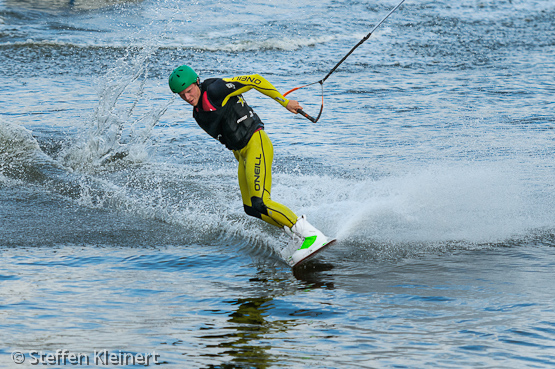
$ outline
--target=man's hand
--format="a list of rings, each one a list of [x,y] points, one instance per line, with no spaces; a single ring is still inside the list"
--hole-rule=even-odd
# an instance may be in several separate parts
[[[287,105],[286,108],[291,112],[295,114],[297,114],[297,110],[301,109],[302,111],[302,105],[301,107],[297,100],[289,100]]]

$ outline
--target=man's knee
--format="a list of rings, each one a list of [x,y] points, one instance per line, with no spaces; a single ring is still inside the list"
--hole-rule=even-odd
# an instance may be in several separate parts
[[[252,196],[251,201],[252,206],[250,206],[244,205],[244,207],[245,213],[249,215],[254,217],[261,218],[261,215],[268,215],[268,210],[261,197],[253,197]]]

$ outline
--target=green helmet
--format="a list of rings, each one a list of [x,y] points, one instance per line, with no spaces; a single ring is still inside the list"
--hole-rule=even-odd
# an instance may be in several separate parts
[[[176,93],[180,93],[192,84],[196,82],[199,78],[197,73],[190,67],[186,65],[182,65],[173,71],[169,78],[169,86],[172,92]]]

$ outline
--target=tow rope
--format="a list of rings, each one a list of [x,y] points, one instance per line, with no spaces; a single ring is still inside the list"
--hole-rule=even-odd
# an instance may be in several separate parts
[[[344,56],[330,71],[324,78],[318,81],[314,82],[298,87],[292,89],[286,92],[283,96],[286,96],[290,93],[297,90],[319,83],[321,86],[321,90],[322,100],[320,110],[316,118],[314,118],[306,113],[302,109],[298,109],[297,112],[309,120],[315,123],[320,119],[323,109],[324,105],[324,93],[323,84],[336,70],[354,51],[357,48],[366,41],[367,41],[377,28],[394,12],[403,4],[405,0],[402,0],[399,4],[392,9],[369,33]]]

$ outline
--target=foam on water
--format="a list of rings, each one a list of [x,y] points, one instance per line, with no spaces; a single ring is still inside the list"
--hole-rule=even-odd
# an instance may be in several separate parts
[[[168,99],[154,104],[144,103],[151,98],[145,90],[148,62],[154,50],[147,48],[121,59],[97,84],[99,100],[96,109],[81,126],[81,132],[53,158],[44,153],[30,131],[17,125],[3,123],[0,128],[3,159],[2,178],[29,178],[29,173],[42,173],[39,177],[32,175],[33,181],[74,199],[80,205],[92,208],[105,208],[181,226],[189,230],[199,242],[230,243],[256,249],[262,247],[271,251],[279,249],[284,241],[280,232],[243,214],[239,193],[235,180],[235,163],[214,164],[199,168],[187,163],[157,163],[158,158],[153,150],[154,128],[172,101]],[[273,198],[287,205],[299,214],[306,214],[312,223],[341,240],[359,245],[394,243],[443,244],[453,242],[485,243],[502,241],[544,228],[551,228],[555,221],[555,212],[551,206],[555,197],[550,183],[554,175],[541,171],[545,158],[537,158],[534,166],[525,163],[528,146],[518,140],[522,156],[485,161],[448,161],[415,166],[410,170],[400,166],[383,175],[367,180],[360,177],[347,179],[317,171],[313,174],[297,175],[275,172]],[[13,167],[24,168],[14,176]]]
[[[369,180],[350,180],[320,175],[294,176],[279,173],[275,175],[273,197],[286,204],[300,214],[306,214],[311,222],[331,235],[360,247],[372,244],[408,244],[441,245],[464,242],[476,244],[507,241],[545,228],[550,229],[555,222],[555,213],[550,206],[555,195],[542,184],[538,187],[512,172],[510,163],[484,163],[469,165],[427,167],[419,171]],[[191,240],[211,244],[232,244],[247,248],[252,252],[263,249],[265,253],[279,250],[285,243],[283,235],[277,230],[243,214],[239,192],[234,180],[235,168],[233,164],[228,167],[191,172],[180,166],[166,164],[162,167],[145,164],[136,169],[123,167],[113,167],[128,174],[118,180],[76,173],[68,168],[63,171],[42,170],[47,176],[39,180],[46,190],[55,190],[65,195],[69,186],[75,187],[72,198],[83,207],[104,208],[180,226],[192,234]],[[27,131],[24,144],[40,157],[45,157]],[[45,166],[32,158],[33,170]],[[52,161],[49,165],[59,165]]]
[[[133,55],[127,55],[119,60],[106,76],[97,79],[96,85],[98,92],[99,100],[94,112],[85,123],[84,128],[77,137],[60,155],[65,164],[73,168],[91,165],[97,167],[117,159],[125,157],[134,161],[142,161],[148,155],[146,151],[152,130],[173,100],[169,99],[158,105],[148,102],[156,98],[149,96],[145,90],[145,86],[148,76],[148,58],[154,53],[156,49],[145,48]]]
[[[280,246],[279,238],[273,231],[264,231],[265,226],[243,216],[240,197],[232,195],[221,186],[208,186],[216,176],[234,177],[233,171],[208,170],[191,172],[185,168],[170,165],[160,166],[140,163],[132,154],[110,162],[91,162],[90,157],[97,153],[96,146],[90,144],[91,134],[81,136],[85,141],[74,141],[64,154],[82,151],[88,151],[83,155],[71,155],[71,161],[64,155],[63,159],[74,167],[67,166],[45,154],[30,131],[18,125],[2,122],[0,126],[0,178],[3,185],[12,186],[18,183],[25,185],[38,185],[36,190],[56,193],[66,197],[82,207],[94,209],[103,209],[180,226],[191,234],[190,241],[206,244],[232,244],[236,247],[248,247],[250,252],[261,252],[267,256]],[[99,131],[99,136],[105,135],[105,131]]]
[[[502,241],[535,229],[552,226],[555,219],[555,212],[545,208],[546,194],[531,193],[530,185],[526,183],[526,179],[512,172],[510,163],[493,163],[466,165],[462,164],[424,168],[414,172],[356,184],[348,195],[356,200],[334,204],[333,209],[340,207],[341,211],[336,214],[345,221],[338,230],[338,237],[372,240],[380,242],[431,242],[464,241],[481,243]]]
[[[258,224],[243,214],[237,191],[229,193],[229,187],[235,188],[235,163],[215,164],[205,171],[178,160],[161,163],[156,153],[157,125],[173,100],[159,97],[149,91],[151,58],[159,51],[177,46],[186,50],[221,52],[243,52],[274,49],[287,51],[359,37],[363,33],[310,36],[310,31],[299,37],[292,37],[299,29],[287,27],[283,37],[262,39],[241,29],[223,32],[217,28],[188,41],[181,31],[199,4],[190,4],[183,13],[174,13],[174,5],[162,1],[148,19],[153,24],[171,14],[170,21],[153,36],[143,29],[133,33],[132,42],[163,45],[135,48],[127,43],[125,54],[106,73],[95,80],[98,94],[98,104],[79,126],[77,135],[52,158],[43,153],[29,132],[4,128],[4,135],[22,138],[16,146],[32,155],[12,155],[8,162],[24,161],[32,167],[51,166],[58,170],[43,170],[50,185],[55,177],[58,188],[72,187],[71,196],[84,206],[109,208],[188,227],[197,234],[209,229],[219,229],[223,232],[207,232],[216,239],[223,234],[250,242],[276,245],[274,232],[261,225],[250,228],[246,224]],[[504,132],[506,125],[500,123],[500,131],[491,130],[486,149],[498,139],[499,133],[506,135],[503,150],[518,145],[523,155],[508,158],[503,156],[484,162],[459,160],[455,162],[432,159],[408,170],[403,164],[390,168],[386,175],[372,174],[373,167],[363,169],[351,179],[327,175],[325,171],[312,170],[312,174],[298,176],[275,172],[274,198],[290,206],[295,212],[307,214],[312,223],[343,240],[364,244],[376,242],[437,242],[466,241],[479,243],[501,241],[533,230],[552,226],[555,216],[548,204],[553,203],[553,192],[549,184],[553,177],[522,163],[529,159],[526,154],[532,147],[528,140]],[[451,145],[454,155],[483,151],[484,140],[467,141],[457,133],[443,139],[445,147]],[[58,40],[21,41],[17,46],[75,46],[72,41]],[[497,112],[476,105],[471,109],[475,120],[494,118]],[[376,49],[386,46],[379,40],[392,38],[390,28],[384,27],[374,37]],[[471,14],[476,4],[467,3],[442,9],[446,14],[468,9]],[[414,131],[409,139],[423,134],[422,140],[429,142],[428,129]],[[255,17],[248,20],[268,28],[276,26]],[[105,38],[89,39],[93,46],[113,42]],[[208,18],[221,9],[205,9],[199,16]],[[438,108],[456,112],[454,104]],[[217,176],[222,186],[205,185],[214,181]],[[481,130],[480,124],[468,134],[474,135]],[[496,4],[483,4],[486,8],[498,9]],[[145,179],[140,183],[131,177],[138,175]],[[546,160],[535,160],[540,169]],[[390,111],[387,107],[384,119],[389,120]],[[125,175],[116,175],[118,171],[129,172]],[[205,159],[212,162],[214,153]],[[421,122],[411,121],[417,128]],[[389,130],[400,128],[391,124]],[[399,135],[389,131],[391,138]],[[384,9],[373,9],[377,14]],[[386,92],[389,81],[384,81]]]

